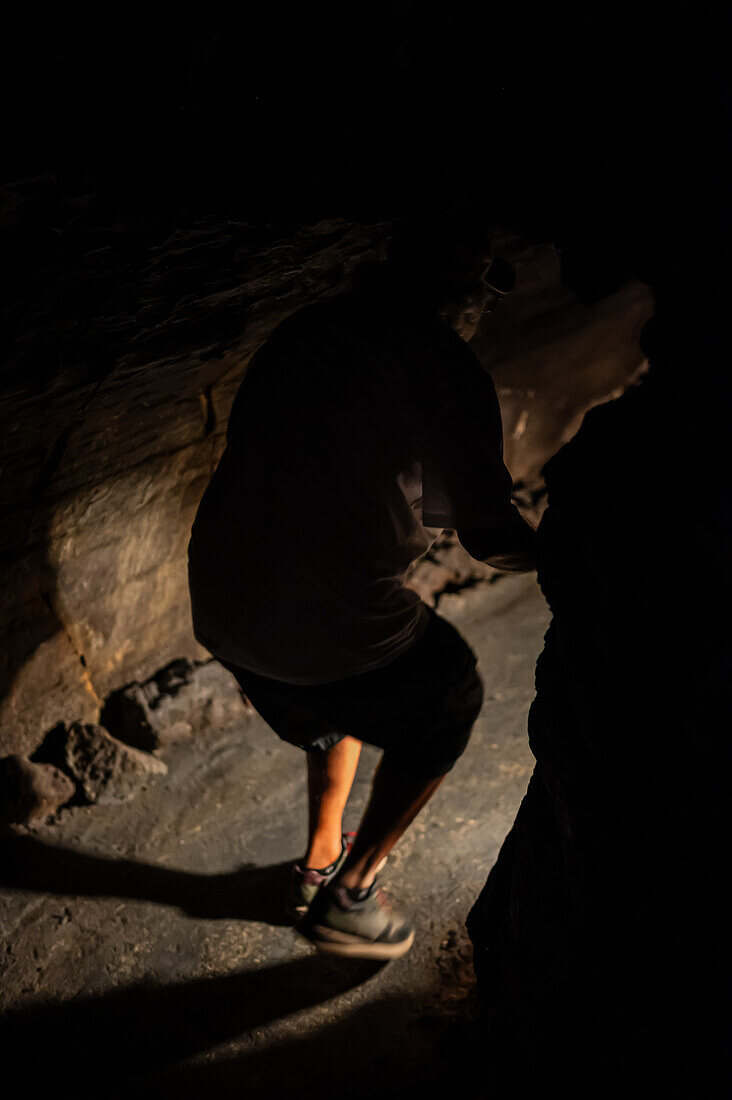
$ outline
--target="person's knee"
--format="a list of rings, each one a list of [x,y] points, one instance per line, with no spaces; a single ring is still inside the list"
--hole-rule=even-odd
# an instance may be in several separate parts
[[[443,776],[451,771],[467,748],[481,706],[477,703],[469,710],[464,712],[460,719],[423,742],[419,755],[421,770],[433,777]],[[482,702],[482,687],[480,697]]]
[[[454,722],[437,737],[433,739],[432,758],[436,765],[442,769],[441,774],[445,774],[453,768],[468,746],[474,725],[481,709],[484,697],[484,689],[482,680],[476,671],[462,699],[460,708]]]
[[[474,724],[482,707],[484,692],[482,681],[474,664],[472,670],[465,673],[458,685],[454,682],[421,725],[414,724],[411,729],[401,731],[400,736],[380,743],[385,750],[382,764],[406,774],[419,775],[426,779],[437,778],[446,774],[452,769],[467,748]]]
[[[405,774],[418,775],[426,780],[438,778],[449,773],[467,748],[472,730],[473,722],[469,721],[465,725],[454,726],[435,735],[431,738],[422,738],[419,742],[385,750],[381,765]]]
[[[449,738],[445,739],[442,752],[438,753],[438,759],[442,761],[442,774],[445,774],[452,769],[465,752],[469,743],[473,728],[475,717],[467,720],[465,724],[458,728],[451,730]]]

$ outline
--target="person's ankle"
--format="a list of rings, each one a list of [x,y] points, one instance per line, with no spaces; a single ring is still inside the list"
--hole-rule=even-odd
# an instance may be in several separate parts
[[[350,891],[359,891],[364,890],[371,886],[375,877],[373,870],[367,872],[356,870],[347,870],[338,875],[337,880],[337,884],[345,887]]]
[[[343,840],[339,833],[337,840],[320,840],[309,847],[300,864],[304,868],[321,870],[330,866],[338,860],[343,850]]]

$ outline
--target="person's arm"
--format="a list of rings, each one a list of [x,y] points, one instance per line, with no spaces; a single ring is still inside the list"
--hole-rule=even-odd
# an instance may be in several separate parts
[[[469,347],[455,334],[446,330],[440,350],[443,357],[432,377],[432,386],[426,389],[428,422],[431,429],[423,446],[422,461],[423,491],[423,522],[426,526],[456,529],[461,543],[471,556],[504,572],[528,572],[535,568],[535,533],[511,502],[512,478],[503,460],[501,412],[493,381]]]
[[[506,522],[490,529],[473,529],[456,531],[460,542],[470,555],[477,560],[484,561],[499,571],[511,573],[524,573],[536,569],[536,557],[535,550],[536,536],[534,531],[523,519],[515,506],[511,505]]]

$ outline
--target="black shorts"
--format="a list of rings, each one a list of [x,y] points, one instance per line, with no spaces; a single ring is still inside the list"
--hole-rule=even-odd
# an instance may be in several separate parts
[[[324,751],[347,735],[385,750],[393,758],[403,755],[410,774],[417,772],[434,777],[448,772],[465,748],[483,700],[483,686],[476,667],[476,656],[457,630],[429,607],[430,622],[420,638],[405,652],[388,665],[354,676],[321,685],[297,685],[269,678],[221,661],[234,675],[251,704],[280,738],[307,751]]]

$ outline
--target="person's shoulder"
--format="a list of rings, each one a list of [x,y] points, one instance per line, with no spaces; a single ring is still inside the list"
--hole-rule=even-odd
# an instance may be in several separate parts
[[[267,341],[270,346],[303,334],[310,328],[314,328],[324,322],[333,322],[342,316],[358,308],[358,302],[355,295],[348,292],[317,300],[301,307],[289,315],[273,330]]]
[[[462,371],[472,374],[476,372],[489,377],[486,369],[481,362],[473,348],[445,321],[441,317],[436,317],[430,335],[436,354],[435,359],[438,367],[450,371]]]

